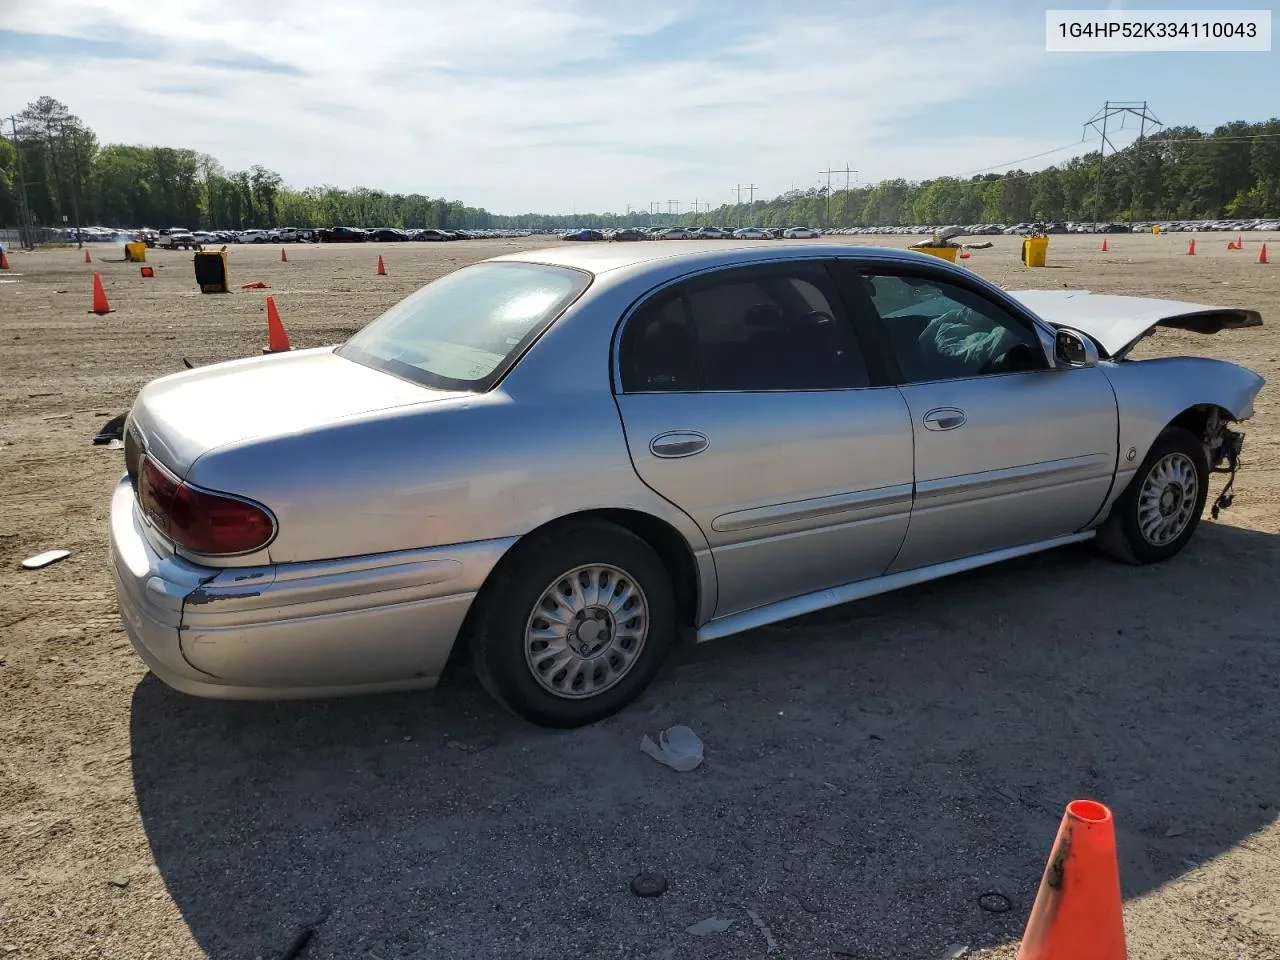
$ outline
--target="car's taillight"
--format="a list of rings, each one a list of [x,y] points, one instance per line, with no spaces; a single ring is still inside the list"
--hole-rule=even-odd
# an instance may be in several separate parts
[[[180,481],[149,456],[143,456],[137,488],[139,503],[144,514],[161,533],[176,544],[194,553],[213,556],[247,553],[261,548],[271,541],[275,528],[274,519],[266,509],[249,501],[200,490]]]

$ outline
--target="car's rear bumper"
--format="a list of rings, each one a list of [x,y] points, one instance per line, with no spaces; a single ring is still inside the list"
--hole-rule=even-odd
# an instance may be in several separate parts
[[[334,696],[434,686],[470,606],[483,581],[514,540],[504,539],[336,560],[221,569],[198,566],[175,556],[162,556],[146,537],[128,480],[122,480],[113,497],[110,524],[111,563],[122,619],[137,652],[160,679],[178,690],[198,696],[231,699],[272,699]]]

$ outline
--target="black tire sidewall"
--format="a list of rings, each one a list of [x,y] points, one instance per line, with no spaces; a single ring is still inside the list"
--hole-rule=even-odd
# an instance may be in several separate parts
[[[1169,559],[1181,551],[1193,536],[1199,524],[1208,493],[1209,469],[1203,446],[1195,436],[1182,427],[1168,427],[1157,437],[1118,505],[1121,509],[1120,522],[1123,536],[1135,560],[1143,564],[1160,562]],[[1148,542],[1140,532],[1138,520],[1138,501],[1141,489],[1153,467],[1162,459],[1172,453],[1183,453],[1191,459],[1195,467],[1198,481],[1197,502],[1189,522],[1180,535],[1167,544],[1157,546]]]
[[[660,558],[644,540],[621,528],[605,522],[588,522],[554,531],[517,545],[492,584],[477,599],[479,609],[471,645],[474,665],[486,687],[508,708],[536,724],[562,729],[596,722],[620,710],[638,697],[658,673],[676,632],[675,601],[669,574]],[[573,568],[593,564],[608,564],[618,567],[638,583],[648,601],[650,628],[639,660],[621,681],[597,696],[581,700],[562,699],[545,690],[530,672],[524,656],[524,636],[528,617],[545,590],[557,578]]]

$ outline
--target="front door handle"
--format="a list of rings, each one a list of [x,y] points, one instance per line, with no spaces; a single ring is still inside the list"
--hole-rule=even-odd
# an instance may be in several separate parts
[[[947,431],[957,429],[965,424],[967,417],[963,410],[953,407],[940,407],[929,411],[922,417],[925,428],[935,431]]]
[[[651,441],[649,447],[652,454],[660,458],[679,458],[695,455],[704,451],[709,445],[709,439],[704,435],[695,431],[671,431],[654,437]]]

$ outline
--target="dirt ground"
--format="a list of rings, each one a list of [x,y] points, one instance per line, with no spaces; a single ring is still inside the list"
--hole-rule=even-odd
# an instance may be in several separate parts
[[[232,295],[201,296],[187,254],[151,251],[154,280],[100,246],[87,266],[76,249],[13,254],[0,279],[0,954],[18,958],[276,958],[321,917],[304,958],[460,958],[942,958],[961,945],[973,954],[1012,958],[1065,802],[1083,796],[1107,802],[1116,816],[1132,960],[1280,957],[1280,763],[1275,752],[1280,721],[1280,418],[1280,267],[1255,264],[1258,235],[1233,254],[1222,236],[1200,236],[1197,257],[1184,256],[1188,236],[1111,236],[1107,255],[1092,237],[1052,237],[1049,270],[1026,271],[1011,237],[965,262],[1007,287],[1068,287],[1258,307],[1268,326],[1211,337],[1163,333],[1143,351],[1206,353],[1246,364],[1270,378],[1248,432],[1236,503],[1175,561],[1152,569],[1117,566],[1081,546],[1011,563],[678,652],[652,690],[623,715],[575,733],[542,732],[499,711],[463,669],[434,692],[315,703],[246,704],[200,701],[171,691],[148,674],[121,630],[106,562],[105,515],[123,458],[89,440],[150,379],[182,368],[257,353],[265,338],[264,291],[240,291],[242,282],[266,280],[296,347],[337,342],[418,285],[466,263],[544,240],[308,247],[231,247]],[[706,742],[707,762],[691,774],[675,774],[639,753],[639,739],[675,722],[690,724]],[[641,870],[661,872],[670,888],[654,900],[633,896],[628,883]],[[21,570],[21,559],[52,547],[72,550],[70,559],[38,571]],[[100,270],[115,313],[89,314],[91,271]],[[733,921],[726,931],[697,937],[686,928],[711,916]],[[978,897],[993,890],[1008,899],[1007,912],[985,912]],[[373,276],[381,252],[390,276]]]

